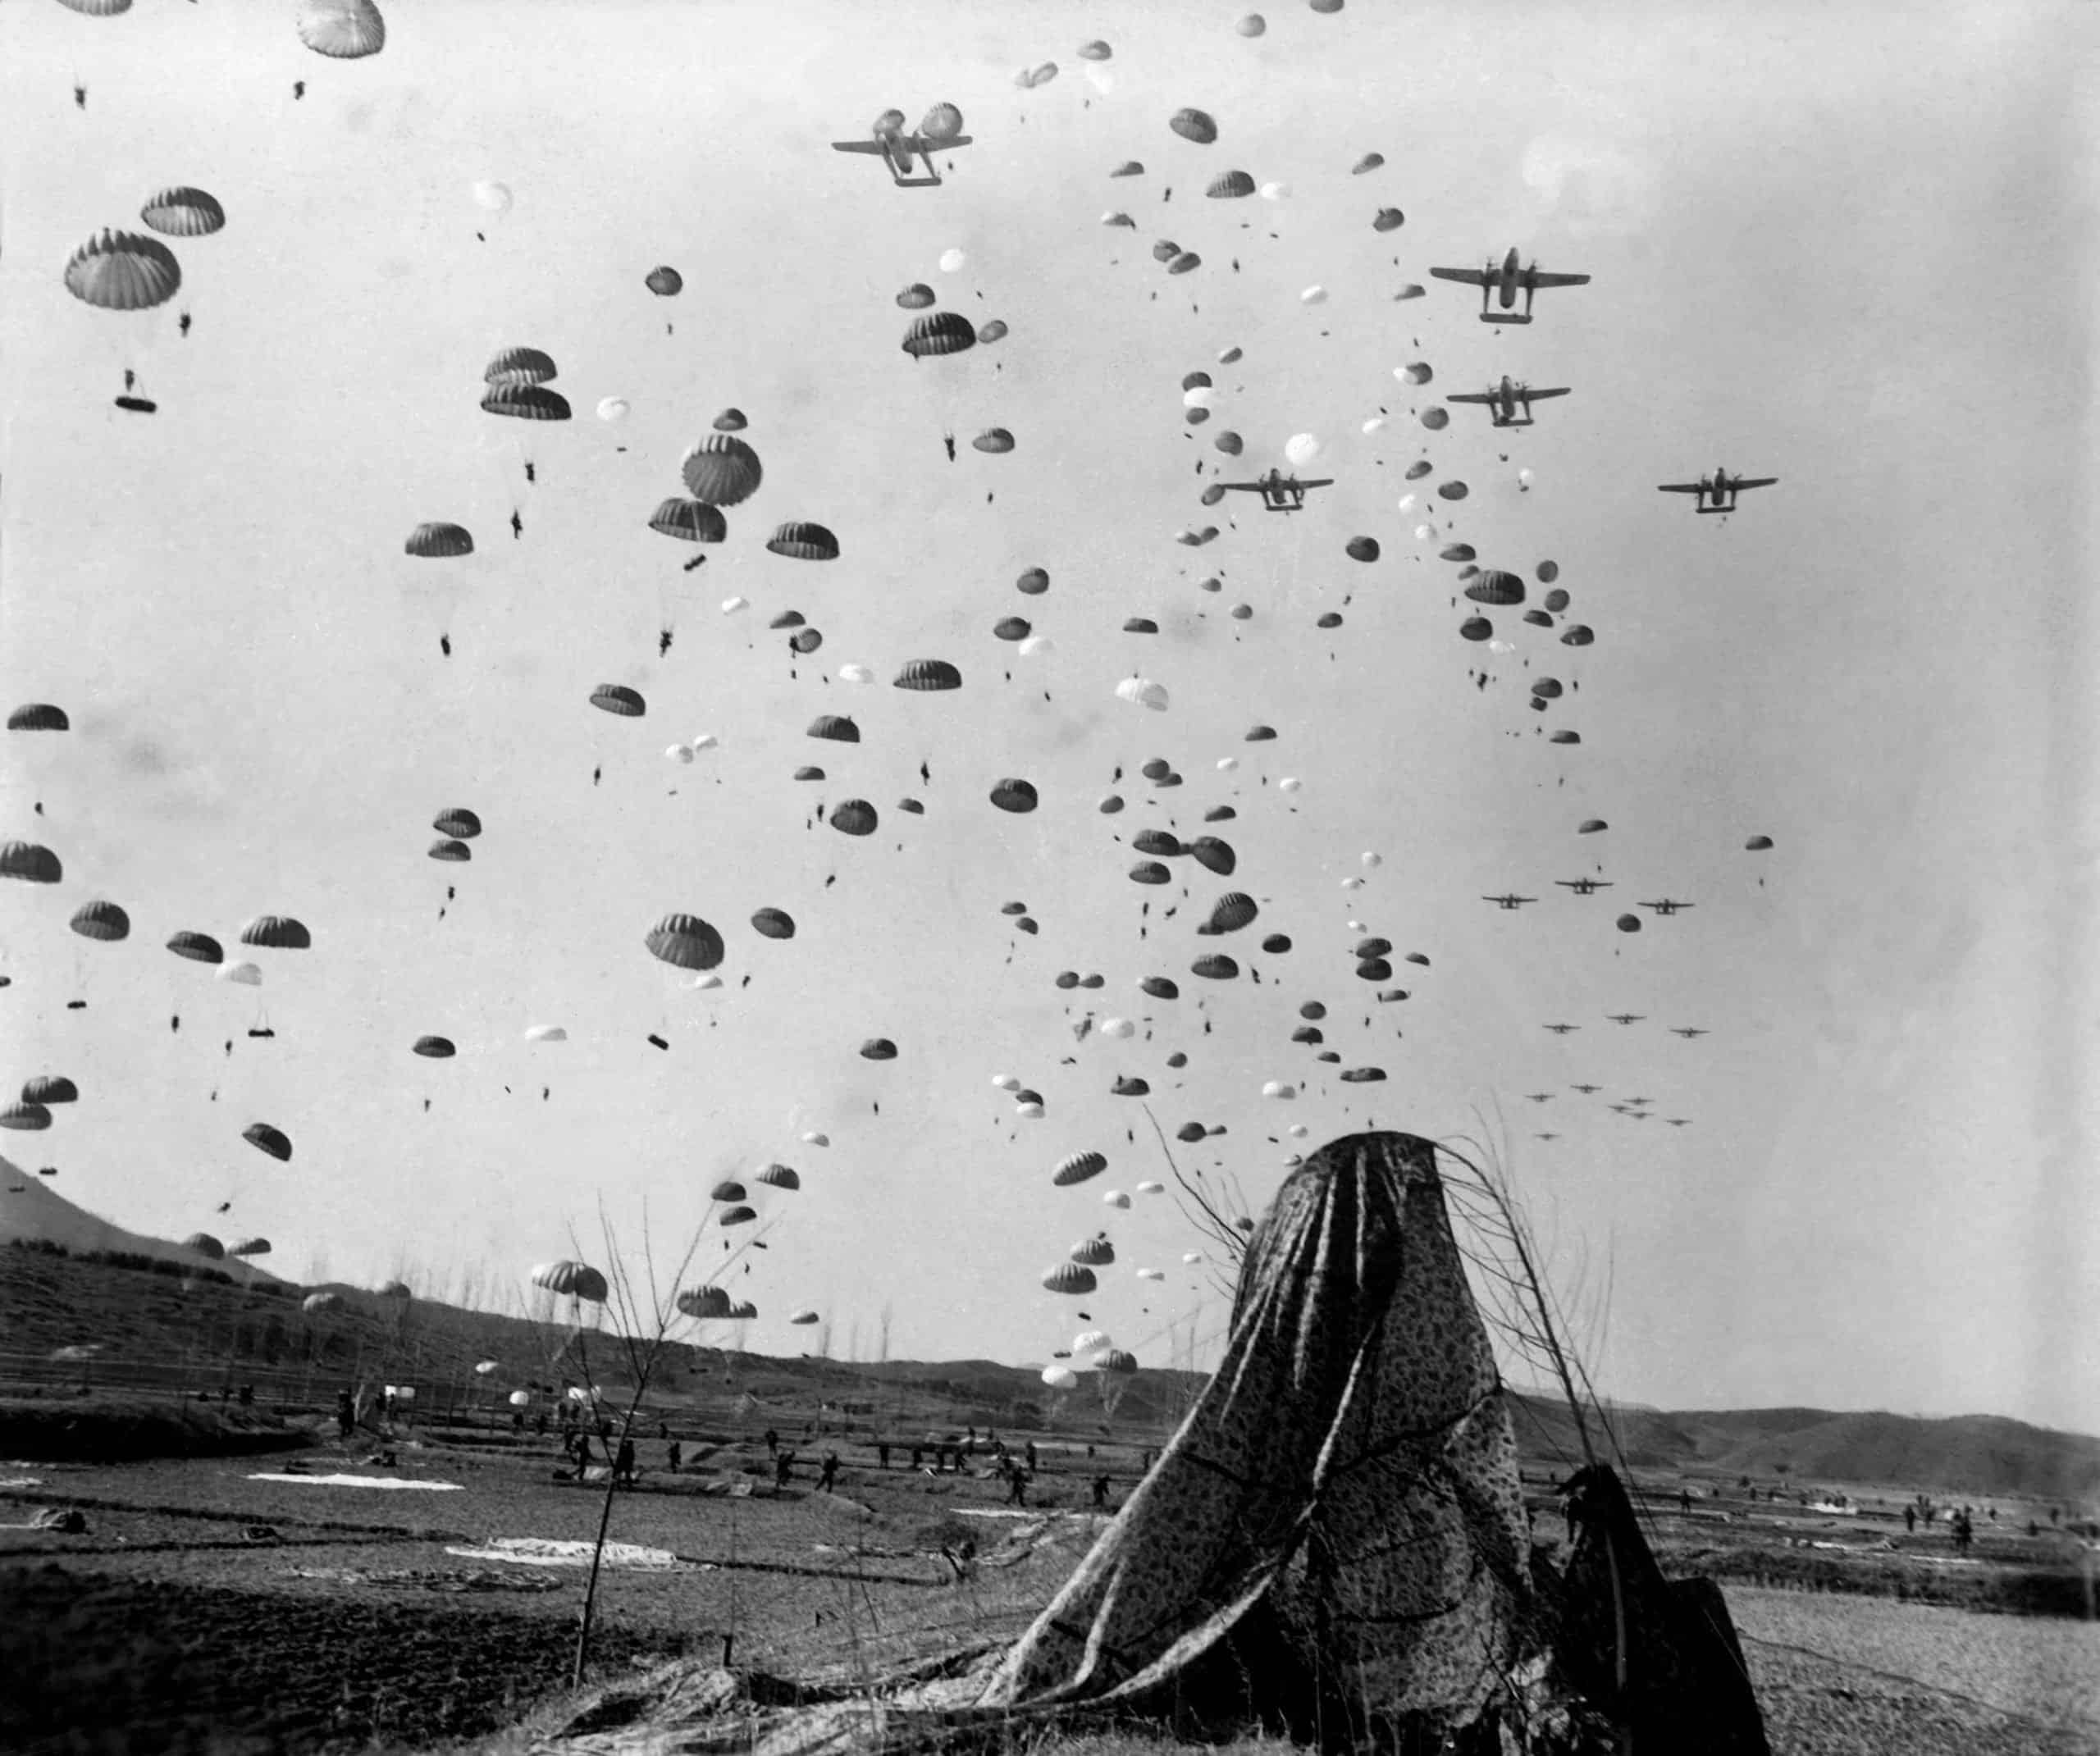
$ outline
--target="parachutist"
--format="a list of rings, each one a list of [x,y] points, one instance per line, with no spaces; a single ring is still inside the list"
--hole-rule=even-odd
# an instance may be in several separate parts
[[[229,1211],[232,1204],[230,1201],[221,1203],[216,1210],[217,1213],[222,1214]]]
[[[943,436],[943,440],[949,462],[953,463],[956,458],[956,446],[955,436],[952,432],[945,432]]]
[[[40,816],[43,814],[43,809],[41,801],[36,801],[34,805],[34,814]]]
[[[824,881],[824,887],[828,888],[832,887],[836,882],[837,877],[836,873],[827,876]]]
[[[123,373],[125,390],[128,394],[134,389],[135,383],[135,372],[127,367]]]
[[[707,558],[703,553],[682,565],[682,572],[690,572],[696,570],[706,561]]]
[[[602,767],[594,768],[592,780],[594,787],[599,786],[602,774]]]
[[[232,1051],[233,1045],[232,1039],[226,1039],[224,1044],[225,1055],[229,1058]]]
[[[659,638],[659,658],[667,655],[672,646],[673,636],[671,630],[668,628],[660,629]]]
[[[550,1097],[550,1087],[542,1087],[542,1100],[546,1102]]]
[[[514,540],[522,539],[522,518],[514,509],[509,520]]]
[[[536,481],[535,463],[527,460],[524,464],[525,477],[528,484]]]
[[[178,320],[179,335],[186,338],[192,326],[192,317],[190,313],[185,312],[180,314]]]
[[[426,1097],[422,1101],[422,1109],[425,1113],[428,1113],[431,1105],[431,1100]]]
[[[747,974],[742,979],[739,987],[748,987],[752,977]]]
[[[449,658],[451,655],[451,644],[448,635],[441,635],[441,648],[442,655]]]
[[[448,885],[446,892],[447,901],[454,900],[456,894],[456,887]]]
[[[930,784],[930,774],[929,764],[922,759],[920,769],[923,784]]]
[[[73,88],[73,95],[77,107],[84,112],[86,106],[87,90],[84,85],[76,83]]]
[[[302,80],[294,81],[292,89],[294,101],[302,100],[305,94],[305,82]]]

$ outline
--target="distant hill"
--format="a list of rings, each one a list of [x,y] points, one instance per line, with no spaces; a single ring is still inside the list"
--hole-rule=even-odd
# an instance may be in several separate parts
[[[59,1244],[75,1254],[102,1250],[144,1255],[188,1266],[212,1266],[241,1275],[273,1279],[249,1258],[217,1261],[180,1243],[135,1234],[89,1212],[66,1199],[50,1181],[0,1157],[0,1246],[19,1239]],[[219,1241],[224,1245],[238,1240],[231,1232]]]
[[[232,1260],[213,1264],[179,1244],[132,1234],[75,1206],[45,1183],[0,1159],[0,1380],[49,1385],[83,1374],[59,1357],[92,1348],[96,1384],[194,1387],[251,1380],[277,1398],[332,1397],[334,1386],[360,1378],[415,1382],[422,1407],[490,1406],[518,1387],[542,1397],[590,1375],[609,1390],[625,1382],[619,1348],[609,1334],[576,1335],[566,1325],[337,1286],[338,1305],[322,1314],[305,1314],[296,1288]],[[966,1427],[1055,1431],[1134,1447],[1162,1443],[1202,1387],[1198,1375],[1164,1370],[1140,1371],[1111,1415],[1089,1389],[1053,1397],[1041,1383],[1039,1367],[984,1361],[855,1362],[742,1352],[736,1325],[717,1324],[672,1348],[651,1394],[651,1406],[726,1425],[797,1426],[826,1410],[905,1439]],[[1618,1403],[1605,1412],[1617,1448],[1636,1468],[1711,1478],[1856,1485],[2075,1502],[2100,1499],[2100,1440],[1986,1415],[1938,1419],[1806,1408],[1674,1412]],[[1540,1471],[1573,1468],[1582,1451],[1565,1405],[1541,1391],[1512,1393],[1515,1433],[1526,1463]],[[117,1252],[171,1266],[158,1274],[84,1259],[87,1252]],[[233,1271],[243,1284],[221,1284],[180,1270],[209,1267]],[[7,1247],[14,1239],[62,1247],[71,1257]]]

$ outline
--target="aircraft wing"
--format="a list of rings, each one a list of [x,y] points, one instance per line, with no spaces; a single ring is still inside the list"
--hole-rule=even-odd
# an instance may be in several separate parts
[[[886,149],[879,141],[866,140],[832,143],[833,149],[842,152],[882,155]]]
[[[973,144],[973,138],[966,135],[958,135],[951,139],[923,143],[920,149],[923,153],[929,149],[933,151],[944,151],[968,145]]]
[[[1678,485],[1659,485],[1658,491],[1677,493],[1703,494],[1709,490],[1704,484],[1681,484]]]
[[[1729,486],[1739,491],[1775,484],[1778,478],[1748,478],[1733,480]]]
[[[1489,282],[1489,276],[1485,271],[1431,267],[1429,271],[1434,278],[1477,285],[1486,285]]]
[[[1536,289],[1573,286],[1588,284],[1591,277],[1586,274],[1556,274],[1534,271],[1530,279],[1530,285]]]
[[[1212,485],[1228,491],[1247,491],[1264,492],[1264,485],[1258,482],[1243,482],[1239,483],[1216,483]]]
[[[1535,401],[1564,396],[1570,393],[1568,387],[1527,390],[1518,400]]]
[[[1295,486],[1301,489],[1309,489],[1333,485],[1334,478],[1314,478],[1297,482]]]
[[[1485,405],[1492,404],[1500,399],[1495,395],[1486,393],[1463,393],[1448,395],[1443,399],[1449,403]]]

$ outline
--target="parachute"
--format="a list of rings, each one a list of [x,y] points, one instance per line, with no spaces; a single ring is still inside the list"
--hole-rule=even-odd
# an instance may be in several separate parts
[[[790,559],[814,561],[831,561],[839,558],[839,546],[835,535],[823,525],[807,522],[788,522],[779,526],[765,545],[769,552]]]
[[[530,1271],[531,1284],[562,1298],[600,1304],[605,1302],[609,1291],[605,1276],[600,1270],[574,1260],[565,1259],[534,1266]]]
[[[1061,1366],[1052,1366],[1043,1369],[1040,1375],[1042,1382],[1052,1389],[1061,1391],[1070,1391],[1077,1388],[1080,1381],[1077,1375],[1070,1369]]]
[[[1222,173],[1212,180],[1205,190],[1207,198],[1221,199],[1242,198],[1255,194],[1256,185],[1253,177],[1245,171],[1235,169]]]
[[[299,36],[306,47],[320,55],[337,59],[358,59],[378,53],[384,47],[386,34],[384,20],[372,0],[303,0],[295,25]]]
[[[262,982],[262,974],[259,966],[252,961],[240,960],[221,965],[216,974],[215,979],[235,985],[261,986]]]
[[[1013,434],[1002,427],[993,427],[980,432],[971,441],[974,449],[989,454],[1004,454],[1011,452],[1016,447]]]
[[[1564,630],[1560,637],[1562,644],[1573,647],[1589,646],[1594,641],[1593,631],[1585,625],[1573,624]]]
[[[1221,933],[1236,931],[1249,924],[1258,916],[1258,908],[1253,898],[1244,892],[1229,892],[1221,896],[1213,905],[1208,925],[1209,932]]]
[[[226,1249],[219,1239],[208,1234],[199,1232],[190,1234],[183,1240],[183,1247],[213,1261],[223,1260],[226,1254]]]
[[[128,914],[119,905],[104,901],[90,901],[77,909],[68,923],[72,931],[83,937],[105,942],[116,942],[128,938],[130,931]]]
[[[77,1101],[79,1096],[77,1086],[72,1079],[62,1075],[39,1075],[25,1081],[20,1097],[23,1102],[48,1106]]]
[[[225,227],[226,217],[222,204],[209,193],[191,186],[175,186],[162,189],[149,198],[141,208],[139,219],[155,231],[169,236],[198,237],[212,235]]]
[[[949,311],[937,311],[915,319],[906,330],[902,349],[915,358],[949,355],[965,351],[976,344],[978,336],[970,320],[961,313]]]
[[[1265,34],[1267,28],[1266,20],[1259,13],[1250,13],[1242,16],[1237,22],[1235,29],[1243,39],[1258,39]]]
[[[710,1202],[725,1204],[733,1204],[743,1202],[747,1194],[743,1184],[733,1180],[724,1180],[714,1184],[709,1193]]]
[[[1035,810],[1039,801],[1037,791],[1033,784],[1025,779],[1007,778],[1000,781],[991,791],[989,796],[992,803],[1001,810],[1016,814],[1026,814]]]
[[[132,312],[154,308],[171,299],[181,285],[180,267],[172,252],[156,238],[106,229],[75,250],[64,269],[64,283],[77,299],[103,309]]]
[[[624,686],[607,683],[594,689],[590,698],[591,704],[604,711],[619,717],[641,717],[646,713],[646,702],[639,692]]]
[[[819,1315],[815,1309],[805,1308],[795,1311],[789,1319],[791,1324],[797,1325],[810,1325],[819,1322]]]
[[[865,800],[850,800],[842,802],[833,810],[829,819],[831,827],[845,834],[862,837],[872,834],[878,826],[879,819],[875,808]]]
[[[479,404],[485,412],[507,417],[537,422],[565,422],[572,418],[571,407],[564,396],[543,384],[493,384]]]
[[[1215,120],[1203,111],[1192,107],[1184,107],[1175,113],[1167,124],[1171,131],[1184,139],[1198,145],[1208,145],[1215,143],[1218,137],[1218,130]]]
[[[1066,1261],[1048,1270],[1041,1277],[1041,1284],[1052,1293],[1071,1296],[1079,1296],[1094,1292],[1099,1284],[1092,1269]]]
[[[677,967],[699,971],[714,969],[725,957],[725,946],[718,931],[707,922],[692,914],[673,913],[665,914],[645,937],[645,946],[657,960]]]
[[[1204,836],[1197,838],[1188,844],[1187,852],[1207,869],[1219,876],[1230,876],[1236,867],[1236,855],[1229,844],[1217,837]]]
[[[405,540],[404,551],[409,556],[421,558],[455,558],[473,554],[472,537],[465,527],[451,522],[435,522],[418,524]]]
[[[500,350],[485,369],[484,381],[491,385],[514,387],[543,385],[557,376],[558,368],[551,357],[541,349],[527,346],[515,346]]]
[[[1767,835],[1760,834],[1751,837],[1744,844],[1745,851],[1769,851],[1774,846],[1772,837]]]
[[[50,1128],[52,1120],[48,1108],[42,1104],[28,1102],[16,1102],[0,1111],[0,1128],[24,1131],[40,1131]]]
[[[1170,704],[1168,692],[1163,685],[1146,678],[1134,677],[1125,679],[1116,685],[1116,693],[1119,700],[1157,711],[1166,711]],[[1156,628],[1149,628],[1145,632],[1156,632]]]
[[[951,663],[941,659],[910,660],[902,666],[892,681],[893,687],[922,692],[956,691],[963,686],[960,670]]]
[[[874,1061],[888,1061],[896,1059],[898,1051],[893,1042],[885,1038],[873,1038],[864,1042],[858,1051],[861,1058]]]
[[[289,1161],[294,1154],[290,1139],[283,1131],[267,1123],[258,1122],[251,1124],[243,1131],[243,1138],[258,1150],[281,1161]]]
[[[412,1047],[412,1052],[424,1058],[436,1059],[452,1058],[456,1053],[456,1047],[449,1038],[435,1035],[424,1035],[418,1038]]]
[[[778,940],[792,939],[796,931],[795,921],[785,911],[775,907],[761,907],[751,917],[751,926],[762,936]]]
[[[769,1164],[751,1179],[756,1184],[792,1192],[799,1190],[801,1185],[799,1174],[792,1167],[777,1162]],[[810,1144],[828,1145],[827,1138],[819,1133],[804,1136]]]
[[[735,433],[745,430],[748,425],[747,418],[741,409],[732,406],[725,408],[716,416],[711,424],[714,431],[724,433]]]
[[[724,542],[727,536],[727,522],[716,507],[701,500],[673,496],[662,500],[648,518],[649,528],[666,536],[698,545]]]
[[[1190,967],[1193,974],[1210,979],[1223,980],[1236,978],[1239,972],[1236,961],[1229,956],[1213,954],[1195,959]]]
[[[833,714],[824,714],[813,720],[806,734],[810,737],[856,744],[860,741],[860,731],[850,718]]]
[[[896,302],[899,307],[909,310],[925,309],[936,303],[936,295],[930,287],[922,283],[915,283],[906,286],[897,295]]]
[[[1464,586],[1464,595],[1473,601],[1499,607],[1521,605],[1525,600],[1525,586],[1519,576],[1498,569],[1484,569]]]
[[[1142,162],[1133,160],[1124,162],[1108,174],[1112,178],[1122,178],[1145,175],[1145,168]]]
[[[1628,933],[1639,933],[1641,929],[1642,924],[1637,915],[1630,913],[1619,915],[1615,924],[1619,931]]]
[[[434,842],[427,851],[428,857],[435,860],[450,863],[465,863],[472,859],[471,851],[465,843],[455,839],[441,838]]]
[[[272,1246],[268,1238],[258,1236],[244,1239],[230,1247],[228,1254],[234,1257],[251,1257],[272,1253]]]
[[[1052,1182],[1055,1187],[1069,1187],[1089,1179],[1107,1169],[1107,1159],[1102,1154],[1093,1151],[1075,1152],[1060,1161],[1053,1171]]]
[[[1609,828],[1605,820],[1593,819],[1586,820],[1579,825],[1577,833],[1588,834],[1604,832]]]
[[[441,834],[463,841],[473,839],[481,833],[482,826],[478,816],[470,809],[454,807],[441,811],[433,820],[432,828]]]
[[[1358,536],[1349,539],[1345,546],[1345,551],[1349,558],[1360,563],[1372,563],[1378,560],[1381,552],[1380,545],[1375,539],[1367,536]]]
[[[645,278],[645,285],[651,293],[660,297],[675,297],[682,291],[683,278],[676,269],[668,266],[658,266],[651,270]]]
[[[63,709],[50,704],[31,703],[11,710],[7,720],[7,729],[10,731],[66,731],[70,729],[70,718]]]
[[[1069,1254],[1069,1260],[1084,1266],[1092,1267],[1112,1264],[1116,1258],[1114,1248],[1105,1234],[1074,1244]]]
[[[332,1293],[322,1292],[308,1294],[302,1302],[301,1308],[307,1315],[316,1315],[340,1308],[341,1304],[340,1296]]]

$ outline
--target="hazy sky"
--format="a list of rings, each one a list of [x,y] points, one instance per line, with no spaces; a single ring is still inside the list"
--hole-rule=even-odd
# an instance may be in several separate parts
[[[1610,1293],[1591,1366],[1622,1396],[1664,1403],[1988,1411],[2100,1431],[2092,1094],[2094,862],[2087,621],[2091,194],[2072,71],[2095,45],[2075,6],[1673,7],[1279,6],[1251,41],[1234,6],[391,5],[382,54],[338,62],[302,47],[288,7],[146,0],[109,21],[20,0],[0,10],[6,436],[0,697],[66,706],[71,734],[7,738],[0,828],[61,855],[62,887],[0,886],[6,1075],[68,1072],[83,1101],[9,1156],[135,1230],[267,1234],[281,1273],[500,1282],[649,1210],[661,1252],[705,1219],[714,1181],[779,1158],[803,1173],[732,1290],[760,1304],[749,1346],[790,1351],[797,1306],[901,1354],[1041,1360],[1090,1316],[1153,1365],[1223,1320],[1170,1200],[1099,1201],[1168,1170],[1121,1074],[1148,1079],[1158,1122],[1226,1124],[1194,1156],[1265,1202],[1291,1152],[1369,1124],[1441,1137],[1501,1118],[1513,1174],[1572,1298]],[[66,293],[68,254],[171,183],[218,196],[226,229],[174,244],[185,285],[159,311],[114,315]],[[765,475],[705,565],[646,525],[686,449],[733,404]],[[1500,611],[1503,655],[1460,641],[1448,542],[1525,575],[1550,558],[1596,644],[1577,652]],[[906,189],[827,144],[946,98],[975,136],[942,189]],[[1223,428],[1244,435],[1244,477],[1309,431],[1335,485],[1294,518],[1197,499]],[[1468,289],[1396,291],[1516,244],[1592,285],[1541,295],[1529,330],[1482,326]],[[304,919],[315,942],[238,988],[161,946],[271,911]],[[1125,878],[1139,828],[1194,832],[1223,803],[1239,870],[1146,891]],[[550,352],[574,422],[514,423],[479,410],[483,363],[514,344]],[[1007,338],[955,359],[913,362],[895,294],[913,281]],[[1513,434],[1468,408],[1433,435],[1416,414],[1504,372],[1573,391]],[[725,987],[696,994],[641,941],[673,909],[722,929]],[[1723,521],[1653,489],[1715,466],[1783,478]],[[1040,1273],[1105,1225],[1119,1257],[1090,1301],[1044,1293]],[[1386,1006],[1352,972],[1363,932],[1430,957]],[[1384,1084],[1344,1084],[1289,1036],[1312,998],[1344,1065],[1383,1066]],[[469,865],[428,861],[433,814],[461,804],[484,819]],[[835,563],[777,558],[764,539],[798,518],[838,533]],[[436,518],[472,530],[472,558],[410,560],[408,531]],[[91,944],[66,923],[92,896],[130,911],[129,942]],[[1260,901],[1255,927],[1217,940],[1193,932],[1227,888]],[[961,666],[960,693],[894,691],[897,667],[929,656]],[[1203,200],[1227,168],[1289,185],[1281,199]],[[1082,1147],[1110,1155],[1107,1176],[1059,1191],[1050,1169]],[[825,636],[795,668],[770,618],[792,607]],[[865,840],[810,819],[850,796],[883,814]],[[1698,906],[1622,935],[1615,915],[1664,894]],[[1184,425],[1181,378],[1216,376],[1211,424]],[[1018,613],[1054,645],[1023,656],[990,628]],[[639,721],[590,706],[602,682],[644,692]],[[291,1134],[289,1165],[241,1142],[257,1119]],[[1164,714],[1115,698],[1132,673],[1167,686]],[[1208,148],[1167,130],[1184,104],[1218,118]],[[1217,950],[1261,975],[1212,983],[1188,967]],[[822,712],[855,717],[857,747],[804,737]],[[996,1074],[1040,1090],[1048,1115],[1019,1121]],[[1004,776],[1040,789],[1031,816],[988,804]],[[1139,1023],[1130,1041],[1072,1033],[1085,1011]],[[1169,277],[1148,248],[1166,237],[1203,260]],[[128,364],[160,413],[112,407]],[[796,918],[791,942],[747,924],[768,904]],[[1541,673],[1572,686],[1545,714],[1525,706]],[[720,745],[679,767],[664,747],[705,731]],[[459,1042],[449,1063],[409,1054],[426,1031]]]

